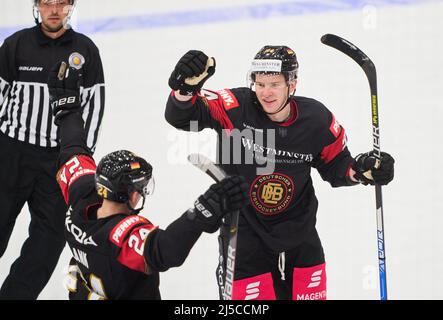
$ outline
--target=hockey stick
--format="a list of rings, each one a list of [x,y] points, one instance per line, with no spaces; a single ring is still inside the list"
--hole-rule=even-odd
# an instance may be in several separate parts
[[[376,69],[374,64],[365,53],[348,41],[338,36],[331,34],[322,35],[321,42],[324,44],[332,47],[344,53],[358,63],[365,73],[369,82],[371,97],[372,126],[373,128],[373,150],[378,161],[380,161],[380,137],[379,126],[378,103]],[[382,190],[381,185],[375,184],[376,206],[377,228],[378,250],[380,289],[380,300],[387,300],[387,291],[386,270],[384,232],[383,213]]]
[[[223,265],[223,251],[220,252],[219,265],[217,269],[222,279],[224,275],[224,280],[218,281],[220,299],[227,300],[232,300],[233,286],[236,257],[237,239],[237,235],[239,215],[239,210],[232,212],[231,221],[229,232],[229,241],[226,264],[226,271]],[[205,156],[201,154],[190,154],[188,157],[188,161],[207,174],[217,182],[223,180],[227,175],[221,167]]]

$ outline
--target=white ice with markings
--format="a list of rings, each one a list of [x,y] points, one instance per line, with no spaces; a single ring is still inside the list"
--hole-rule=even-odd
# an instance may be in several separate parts
[[[294,1],[298,6],[277,7],[280,1],[270,2],[272,14],[251,13],[249,7],[266,8],[266,1],[255,0],[203,1],[153,1],[131,0],[131,6],[116,0],[79,1],[73,23],[84,28],[100,49],[103,61],[107,86],[106,109],[96,155],[96,160],[109,152],[123,148],[135,151],[153,164],[156,183],[156,192],[148,201],[144,215],[160,226],[165,227],[192,205],[193,201],[212,183],[211,179],[186,162],[186,156],[193,152],[201,152],[214,157],[215,135],[209,131],[201,134],[179,132],[168,125],[164,119],[165,102],[170,91],[167,84],[169,75],[180,56],[190,49],[201,49],[217,60],[217,73],[205,84],[208,89],[220,89],[245,85],[247,72],[256,51],[266,44],[286,44],[297,52],[300,65],[297,94],[315,98],[326,104],[346,130],[352,155],[372,149],[372,135],[369,87],[365,75],[357,64],[341,53],[320,43],[320,37],[327,33],[334,33],[348,39],[363,50],[375,63],[378,73],[380,132],[381,149],[391,153],[396,159],[395,181],[383,189],[388,294],[390,299],[443,299],[443,233],[442,141],[443,97],[443,52],[442,27],[443,1],[403,1],[404,5],[388,5],[389,1],[367,1],[365,6],[354,4],[361,1],[317,1],[303,12],[301,5],[304,1]],[[333,189],[313,170],[314,182],[319,203],[317,226],[325,249],[329,299],[379,299],[375,196],[373,188],[361,186]],[[161,291],[163,299],[218,299],[215,271],[218,260],[218,246],[216,234],[201,237],[182,267],[161,274]],[[0,16],[0,36],[8,28],[32,26],[31,1],[2,0]],[[0,262],[0,283],[4,280],[27,235],[29,213],[26,205],[17,221],[8,249]],[[72,253],[66,248],[49,283],[39,299],[67,299],[67,293],[63,286],[63,273]],[[222,18],[200,24],[198,13],[206,12],[220,17],[237,6],[241,9],[234,19]],[[186,22],[179,12],[195,11]],[[93,20],[110,24],[113,16],[115,25],[94,25]]]

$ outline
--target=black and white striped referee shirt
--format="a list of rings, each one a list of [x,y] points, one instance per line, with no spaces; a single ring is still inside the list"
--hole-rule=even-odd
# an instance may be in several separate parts
[[[57,127],[53,122],[53,118],[49,103],[49,92],[46,84],[50,70],[57,62],[70,60],[76,65],[83,68],[83,85],[80,90],[88,146],[94,152],[98,137],[104,112],[105,92],[103,69],[98,49],[92,41],[84,35],[69,29],[59,38],[54,40],[45,36],[38,25],[34,27],[19,31],[6,39],[0,49],[0,132],[12,138],[35,145],[43,147],[58,147]]]

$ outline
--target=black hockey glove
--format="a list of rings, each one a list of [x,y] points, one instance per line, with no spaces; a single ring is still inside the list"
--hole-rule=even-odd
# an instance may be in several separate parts
[[[381,151],[381,159],[382,160],[378,161],[374,154],[374,150],[369,152],[360,154],[355,157],[352,167],[352,169],[356,172],[354,176],[355,179],[359,180],[359,182],[365,185],[371,184],[386,185],[393,180],[394,176],[394,161],[393,157],[389,154]]]
[[[212,233],[218,230],[222,222],[222,218],[229,213],[242,208],[248,204],[248,194],[247,196],[248,185],[242,176],[231,176],[224,179],[220,182],[212,185],[205,193],[198,198],[194,205],[194,210],[188,210],[188,218],[192,221],[203,231],[208,233]]]
[[[190,50],[179,60],[169,79],[169,85],[174,91],[178,89],[181,95],[194,95],[201,90],[205,81],[215,73],[215,67],[216,65],[214,57],[208,58],[207,55],[200,51],[194,50]]]
[[[48,81],[48,85],[50,96],[50,105],[51,105],[54,118],[54,122],[57,126],[60,124],[60,120],[69,113],[78,112],[81,110],[80,95],[79,88],[80,90],[81,75],[80,70],[70,67],[64,62],[60,62],[53,67],[50,72]]]

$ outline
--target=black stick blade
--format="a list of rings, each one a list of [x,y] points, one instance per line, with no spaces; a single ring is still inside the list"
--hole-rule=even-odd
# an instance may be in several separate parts
[[[370,83],[371,88],[376,85],[376,69],[374,64],[366,54],[356,46],[347,40],[336,35],[332,34],[326,34],[321,37],[321,42],[342,52],[351,58],[357,63],[359,64],[364,71]]]

